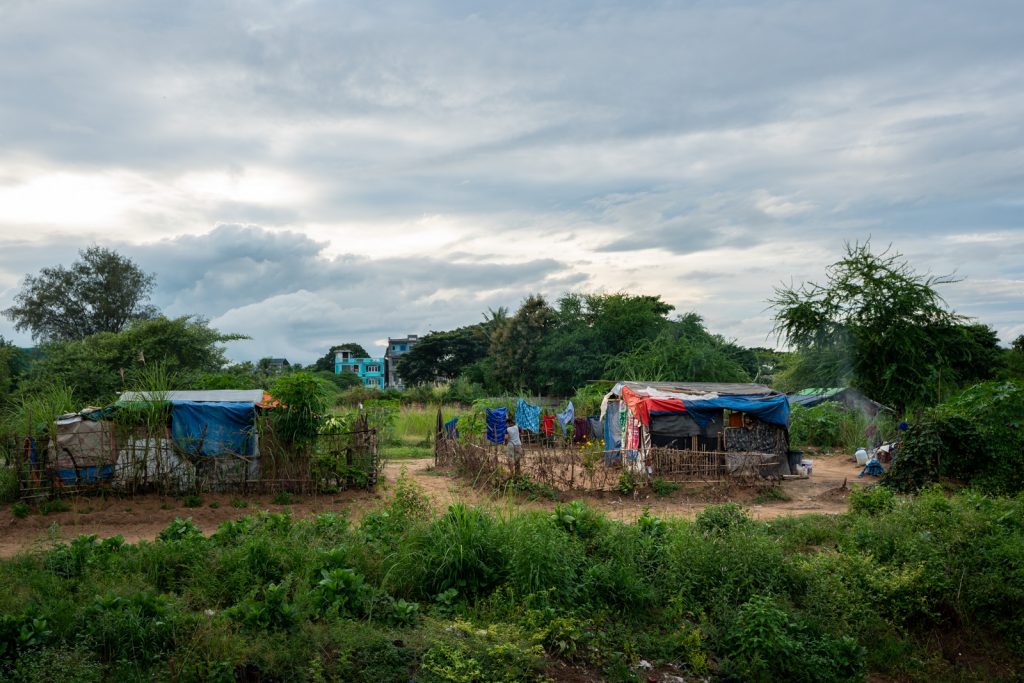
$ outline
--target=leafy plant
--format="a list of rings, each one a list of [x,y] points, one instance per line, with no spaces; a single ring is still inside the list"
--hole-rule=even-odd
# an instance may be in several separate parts
[[[202,497],[195,495],[187,495],[183,497],[182,502],[185,507],[192,508],[196,508],[202,506],[203,502]]]
[[[20,501],[11,505],[11,511],[14,517],[21,519],[28,517],[30,510],[29,506],[25,503]]]
[[[630,495],[637,491],[639,487],[639,480],[638,476],[634,470],[626,468],[620,474],[616,488],[622,495]]]
[[[650,483],[651,488],[656,495],[662,497],[670,495],[680,488],[681,484],[661,478],[653,478]]]
[[[285,491],[281,491],[274,495],[272,502],[276,505],[289,505],[293,504],[294,500],[294,496],[289,492]]]

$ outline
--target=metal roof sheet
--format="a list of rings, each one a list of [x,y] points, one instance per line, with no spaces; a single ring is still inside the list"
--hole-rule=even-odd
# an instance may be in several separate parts
[[[157,392],[143,392],[130,391],[124,392],[119,396],[119,401],[128,402],[155,400],[178,401],[213,402],[258,403],[263,400],[263,391],[259,389],[250,389],[246,390],[192,390]]]

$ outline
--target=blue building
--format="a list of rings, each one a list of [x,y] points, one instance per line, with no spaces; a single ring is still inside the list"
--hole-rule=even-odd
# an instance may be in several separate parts
[[[404,383],[397,371],[397,364],[400,357],[412,349],[412,348],[418,341],[418,335],[411,334],[404,338],[388,338],[388,346],[384,357],[386,368],[386,386],[390,388],[404,389]]]
[[[385,388],[385,363],[383,358],[355,358],[350,350],[338,350],[335,357],[335,374],[354,373],[359,377],[364,386],[381,389]]]

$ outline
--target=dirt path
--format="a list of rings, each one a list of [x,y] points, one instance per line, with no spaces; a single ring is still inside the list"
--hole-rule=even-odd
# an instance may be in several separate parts
[[[94,534],[104,537],[121,534],[128,542],[152,539],[176,517],[190,517],[207,533],[212,533],[220,523],[262,510],[277,512],[289,511],[298,519],[328,511],[341,512],[355,520],[391,495],[393,484],[404,470],[409,477],[423,488],[439,511],[456,501],[505,508],[550,509],[557,503],[550,501],[524,501],[478,491],[465,483],[432,471],[432,458],[392,461],[385,470],[384,482],[376,492],[349,491],[334,495],[296,496],[291,504],[279,505],[268,494],[243,498],[228,494],[203,495],[201,507],[187,508],[179,498],[153,495],[124,498],[83,497],[70,500],[71,510],[47,515],[33,513],[23,519],[15,518],[9,505],[0,509],[0,557],[10,557],[20,552],[46,548],[54,542],[66,541],[80,534]],[[610,493],[586,497],[587,502],[614,519],[633,522],[648,507],[652,514],[664,517],[692,517],[709,504],[734,500],[747,506],[753,518],[765,519],[785,515],[842,513],[847,509],[846,493],[836,491],[846,479],[848,487],[860,486],[875,479],[857,479],[859,469],[848,455],[814,456],[814,470],[811,479],[782,481],[781,488],[791,500],[757,503],[757,491],[732,487],[678,491],[667,497],[658,497],[648,492],[635,497]]]

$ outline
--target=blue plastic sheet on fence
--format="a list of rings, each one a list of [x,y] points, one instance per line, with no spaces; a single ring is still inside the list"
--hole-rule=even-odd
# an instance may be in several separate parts
[[[213,457],[227,454],[252,455],[254,450],[252,437],[255,409],[252,403],[172,401],[172,437],[177,446],[186,452],[194,455]]]
[[[493,443],[503,444],[505,439],[507,416],[507,408],[501,408],[493,409],[487,408],[486,412],[487,440]]]

